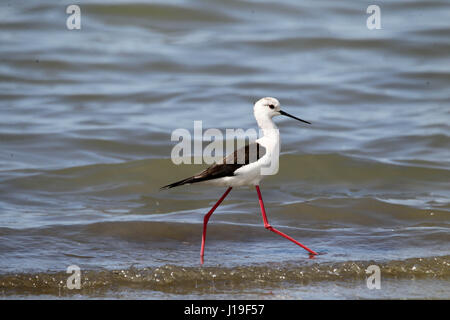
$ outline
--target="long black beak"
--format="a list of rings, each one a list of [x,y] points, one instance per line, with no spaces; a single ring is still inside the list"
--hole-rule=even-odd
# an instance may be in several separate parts
[[[281,110],[280,111],[279,110],[280,114],[286,116],[297,120],[308,124],[312,124],[310,122],[303,120],[287,113]]]

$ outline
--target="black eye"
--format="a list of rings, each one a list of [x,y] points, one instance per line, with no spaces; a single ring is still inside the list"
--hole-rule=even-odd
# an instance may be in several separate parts
[[[272,104],[270,105],[269,106],[270,109],[274,109],[276,107]]]

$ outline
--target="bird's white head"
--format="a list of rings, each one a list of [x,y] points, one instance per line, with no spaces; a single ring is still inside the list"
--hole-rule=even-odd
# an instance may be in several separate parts
[[[270,97],[264,97],[266,98],[262,98],[255,102],[254,107],[254,113],[256,118],[266,117],[271,118],[274,116],[281,114],[279,112],[281,109],[280,103],[276,98]]]
[[[255,102],[254,107],[254,115],[259,125],[263,128],[268,126],[273,123],[271,119],[275,116],[282,115],[295,119],[302,122],[310,124],[310,122],[300,119],[285,112],[281,110],[281,106],[279,101],[275,98],[271,97],[265,97]]]

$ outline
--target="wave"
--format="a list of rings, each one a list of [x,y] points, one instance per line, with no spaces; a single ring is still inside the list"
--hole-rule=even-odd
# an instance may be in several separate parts
[[[0,288],[6,295],[17,294],[49,294],[53,295],[94,294],[100,291],[132,289],[158,291],[168,293],[210,293],[212,286],[217,290],[232,290],[269,287],[273,289],[282,287],[288,283],[292,285],[304,285],[325,282],[342,282],[353,283],[359,281],[364,283],[367,276],[366,269],[371,265],[376,265],[380,268],[382,279],[427,279],[450,280],[450,255],[424,258],[412,258],[404,260],[386,261],[352,261],[323,264],[313,263],[302,264],[290,262],[279,264],[269,264],[229,268],[223,267],[187,267],[176,265],[167,265],[151,268],[133,268],[114,270],[89,270],[81,272],[81,290],[69,290],[66,285],[69,274],[62,272],[23,273],[0,275]]]

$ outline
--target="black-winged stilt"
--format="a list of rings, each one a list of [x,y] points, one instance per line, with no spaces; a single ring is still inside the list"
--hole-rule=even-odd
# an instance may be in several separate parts
[[[222,163],[215,164],[196,175],[173,183],[162,187],[162,189],[172,188],[186,184],[199,183],[205,183],[227,187],[226,191],[211,209],[204,217],[202,240],[200,255],[202,265],[203,263],[207,224],[211,215],[229,193],[233,187],[244,186],[255,186],[257,193],[264,223],[264,227],[269,230],[282,236],[300,246],[313,255],[318,254],[294,239],[271,226],[268,221],[265,210],[259,186],[260,181],[267,175],[273,174],[278,171],[278,162],[280,143],[278,128],[272,119],[275,116],[282,115],[310,124],[310,123],[289,114],[281,110],[279,101],[271,97],[267,97],[259,100],[254,104],[254,115],[259,127],[264,135],[253,143],[237,150],[223,159]]]

